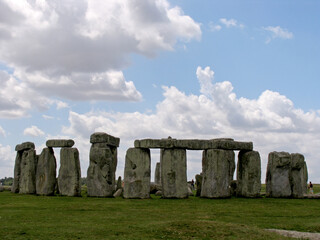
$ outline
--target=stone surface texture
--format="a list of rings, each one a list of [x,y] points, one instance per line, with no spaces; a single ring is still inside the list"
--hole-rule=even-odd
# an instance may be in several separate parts
[[[18,193],[19,191],[19,186],[21,171],[21,166],[22,152],[17,152],[15,162],[14,171],[14,175],[13,184],[11,189],[12,193]]]
[[[36,151],[32,149],[28,149],[30,150],[24,150],[22,154],[21,161],[21,170],[19,182],[19,193],[24,194],[35,194],[36,192],[36,176],[37,158]]]
[[[307,193],[307,182],[308,180],[306,163],[303,155],[298,153],[293,153],[295,154],[291,154],[291,181],[292,197],[297,198],[303,198],[305,193]]]
[[[290,180],[291,174],[291,155],[287,152],[271,152],[268,156],[268,161],[266,177],[266,196],[269,197],[281,198],[282,197],[291,197],[292,193]]]
[[[203,151],[202,164],[202,169],[203,177],[201,191],[201,197],[210,198],[226,198],[231,196],[230,186],[233,179],[233,175],[235,170],[235,155],[233,151],[229,150],[214,149],[211,149]]]
[[[255,151],[240,151],[238,155],[237,172],[237,182],[236,195],[243,197],[260,197],[261,185],[261,161],[259,152]]]
[[[56,184],[56,159],[52,148],[44,148],[39,156],[37,165],[36,180],[36,193],[39,195],[54,195]]]
[[[58,185],[60,194],[66,196],[81,196],[81,188],[80,184],[81,172],[80,167],[79,152],[77,148],[61,148],[60,153],[60,166],[58,180]]]
[[[114,192],[115,178],[115,167],[114,160],[111,149],[107,146],[101,147],[92,145],[90,151],[90,162],[89,167],[87,171],[87,186],[88,196],[105,197],[112,197]]]
[[[71,147],[75,144],[73,140],[71,139],[51,139],[46,141],[46,146],[49,147],[53,148],[62,147]]]
[[[118,147],[119,147],[120,142],[120,138],[115,137],[108,134],[104,132],[95,132],[97,133],[93,133],[90,137],[90,143],[106,143],[111,146]]]
[[[16,145],[15,150],[16,151],[22,151],[31,149],[35,149],[35,144],[32,142],[26,142]]]
[[[202,176],[202,172],[201,174],[197,174],[195,177],[196,180],[195,184],[196,188],[196,196],[199,197],[200,197],[201,193]]]
[[[155,184],[160,185],[161,185],[161,166],[160,162],[158,162],[156,163],[155,174]]]
[[[186,162],[186,149],[162,149],[160,152],[161,171],[162,193],[163,198],[188,198],[188,190]]]
[[[126,153],[125,163],[124,180],[124,190],[123,194],[124,198],[139,198],[141,199],[150,198],[150,170],[151,172],[150,166],[151,162],[150,155],[150,149],[129,148]]]

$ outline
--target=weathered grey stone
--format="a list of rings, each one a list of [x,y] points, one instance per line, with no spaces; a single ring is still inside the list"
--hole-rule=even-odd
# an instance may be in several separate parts
[[[158,190],[155,194],[155,196],[162,196],[162,191]]]
[[[81,188],[80,184],[81,172],[80,167],[79,152],[77,148],[61,148],[60,153],[60,166],[58,180],[59,191],[61,195],[70,196],[81,196]]]
[[[243,197],[260,197],[261,185],[261,161],[260,157],[259,152],[255,151],[240,151],[238,155],[237,172],[237,184],[236,195]]]
[[[93,133],[90,137],[90,143],[106,143],[111,146],[118,147],[119,147],[120,139],[120,138],[115,137],[108,134],[104,132],[95,132],[97,133]]]
[[[18,193],[19,191],[19,186],[21,171],[21,163],[22,155],[22,151],[18,151],[16,155],[14,170],[14,175],[13,184],[11,190],[14,193]]]
[[[160,185],[161,183],[161,167],[160,162],[158,162],[156,163],[155,174],[155,184]]]
[[[105,197],[112,197],[114,192],[115,178],[115,170],[116,172],[115,165],[113,155],[111,149],[108,147],[96,147],[93,145],[90,150],[90,162],[89,167],[87,171],[87,186],[88,196]]]
[[[74,145],[74,141],[71,139],[51,139],[46,141],[46,146],[49,147],[53,148],[62,147],[72,147]]]
[[[202,172],[201,174],[197,174],[195,177],[196,181],[196,195],[198,198],[201,194],[201,190],[202,178]]]
[[[120,188],[113,194],[113,197],[118,197],[122,196],[123,190],[124,189]]]
[[[122,189],[123,188],[122,185],[122,180],[121,176],[119,176],[117,181],[117,185],[116,189],[119,190],[117,189]]]
[[[163,198],[188,198],[188,189],[186,169],[186,149],[162,149],[160,153],[161,171],[162,193]]]
[[[306,175],[305,177],[306,171],[306,165],[303,154],[296,153],[295,154],[291,154],[291,181],[292,197],[297,198],[303,198],[304,194],[307,193],[307,182],[308,180]]]
[[[149,139],[135,140],[134,145],[137,148],[175,148],[179,148],[191,150],[200,150],[213,149],[236,150],[246,150],[251,151],[253,148],[253,142],[242,142],[234,141],[233,139],[223,138],[207,140],[189,139],[184,140],[180,140],[169,138],[167,139]]]
[[[36,193],[39,195],[54,195],[56,183],[56,159],[52,148],[44,148],[38,159],[36,177]]]
[[[212,198],[226,198],[231,196],[230,186],[232,181],[235,168],[235,156],[233,151],[229,150],[210,149],[203,152],[202,163],[202,170],[203,176],[201,193],[201,197]]]
[[[21,163],[21,170],[19,182],[19,193],[24,194],[35,194],[36,192],[36,173],[37,159],[36,152],[33,148],[28,150],[24,150],[22,154]]]
[[[16,151],[22,151],[31,149],[35,149],[35,146],[33,142],[26,142],[16,145],[15,150]]]
[[[126,156],[124,176],[124,198],[139,198],[143,199],[146,198],[150,198],[150,170],[151,172],[150,166],[151,162],[150,155],[150,150],[141,148],[129,148],[127,151]]]
[[[152,182],[150,184],[150,194],[154,194],[158,191],[160,190],[161,191],[162,190],[161,183],[160,184],[156,184]]]
[[[273,197],[277,198],[282,197],[291,197],[292,194],[290,181],[291,173],[291,155],[286,152],[271,152],[268,156],[268,161],[266,177],[266,197]]]
[[[188,196],[194,196],[194,195],[190,187],[188,187]]]

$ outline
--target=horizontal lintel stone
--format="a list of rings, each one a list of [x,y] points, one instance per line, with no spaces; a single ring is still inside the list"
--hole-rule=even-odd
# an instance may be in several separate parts
[[[46,146],[49,147],[53,148],[58,147],[71,147],[75,144],[73,140],[71,139],[51,139],[46,141]]]
[[[16,145],[15,150],[16,151],[20,151],[32,149],[35,149],[35,144],[32,142],[23,142],[23,143]]]
[[[120,142],[120,138],[115,137],[103,132],[95,132],[97,133],[93,133],[90,137],[90,143],[106,143],[111,146],[118,147],[119,147]]]
[[[250,151],[253,150],[253,142],[243,142],[235,141],[229,138],[220,138],[218,139],[205,140],[193,139],[149,139],[135,140],[134,145],[137,148],[181,148],[191,150],[199,150],[214,149],[237,150],[246,150]]]

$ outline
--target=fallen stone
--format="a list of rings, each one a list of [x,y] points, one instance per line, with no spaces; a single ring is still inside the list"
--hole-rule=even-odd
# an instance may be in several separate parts
[[[44,195],[48,196],[50,195],[54,195],[56,183],[56,159],[52,148],[44,148],[38,159],[36,177],[36,193],[39,195]]]
[[[88,196],[103,197],[112,197],[114,192],[115,178],[115,173],[116,169],[115,168],[114,159],[110,147],[106,147],[102,148],[92,146],[90,150],[90,162],[89,167],[87,171],[87,188]]]
[[[201,197],[210,198],[226,198],[231,196],[231,191],[230,186],[233,179],[233,175],[235,170],[235,156],[233,151],[229,150],[214,149],[210,149],[203,152],[202,163],[202,169],[203,177],[201,189]]]
[[[93,133],[90,137],[90,143],[106,143],[111,146],[118,147],[119,147],[120,139],[120,138],[115,137],[103,132],[95,132],[97,133]]]
[[[255,151],[245,151],[241,150],[238,155],[237,174],[237,186],[236,195],[243,197],[260,197],[261,185],[261,161],[260,157],[259,152]]]
[[[26,150],[35,149],[35,146],[33,142],[26,142],[16,145],[15,150],[16,151],[22,151]]]
[[[160,190],[161,192],[162,189],[161,184],[156,184],[152,182],[150,184],[150,194],[154,194],[158,191]]]
[[[155,195],[156,196],[162,196],[162,190],[161,192],[160,190],[156,192]]]
[[[125,163],[124,180],[124,192],[123,194],[124,198],[139,198],[141,199],[150,198],[150,170],[151,172],[150,166],[151,162],[150,155],[150,150],[141,148],[129,148],[126,153]]]
[[[306,172],[307,172],[306,167],[306,163],[302,154],[296,153],[295,154],[291,154],[291,177],[290,179],[291,181],[292,197],[297,198],[303,198],[304,194],[308,193],[307,192],[307,184],[308,176],[305,176]]]
[[[51,139],[46,141],[46,146],[49,147],[53,148],[62,147],[71,147],[75,144],[73,140],[71,139]]]
[[[290,180],[291,174],[291,155],[286,152],[271,152],[268,156],[268,161],[266,177],[266,197],[282,198],[291,197],[292,193]]]
[[[162,190],[162,194],[163,198],[188,198],[188,189],[186,169],[186,149],[162,149],[160,152],[161,172]]]
[[[196,184],[196,195],[198,198],[201,194],[202,177],[202,172],[201,174],[197,174],[195,177],[196,181],[195,186]]]
[[[80,167],[79,152],[77,148],[61,148],[60,153],[60,166],[58,180],[59,191],[61,195],[68,196],[81,196],[81,188],[80,184],[81,172]]]
[[[123,190],[124,189],[120,188],[113,194],[113,197],[121,197],[122,195]]]
[[[156,163],[155,174],[155,184],[160,185],[161,183],[161,167],[160,162],[158,162]]]
[[[22,154],[21,163],[21,172],[19,182],[19,193],[24,194],[35,194],[36,192],[36,172],[37,160],[36,151],[32,149],[28,149],[30,150],[24,150]]]

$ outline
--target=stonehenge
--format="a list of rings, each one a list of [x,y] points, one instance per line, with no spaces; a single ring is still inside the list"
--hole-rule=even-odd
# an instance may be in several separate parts
[[[175,139],[170,137],[159,139],[142,139],[134,141],[134,147],[127,149],[125,157],[124,175],[123,182],[120,176],[116,182],[117,156],[120,139],[104,132],[95,132],[90,137],[91,146],[89,156],[89,165],[87,171],[87,196],[92,197],[121,197],[129,199],[150,199],[150,192],[162,198],[173,198],[182,199],[194,195],[188,185],[187,178],[187,150],[202,150],[202,173],[196,175],[196,192],[195,196],[205,198],[229,198],[233,196],[251,198],[261,197],[261,160],[259,152],[253,150],[253,143],[236,141],[230,138],[221,138],[205,140],[199,139]],[[73,147],[75,143],[72,139],[48,139],[40,155],[36,154],[35,145],[31,142],[25,142],[17,145],[15,149],[17,153],[14,168],[14,181],[11,189],[12,193],[44,195],[48,196],[58,194],[65,196],[81,196],[81,169],[78,149]],[[307,191],[308,172],[306,162],[303,155],[298,153],[278,152],[271,152],[268,156],[268,161],[266,175],[266,197],[281,198],[304,198]],[[151,156],[150,149],[160,149],[160,162],[156,163],[154,178],[155,182],[151,184]],[[60,148],[60,166],[57,178],[57,164],[53,148]],[[237,167],[234,151],[238,151]],[[236,170],[236,179],[232,179]]]

